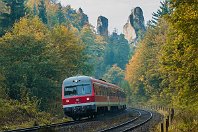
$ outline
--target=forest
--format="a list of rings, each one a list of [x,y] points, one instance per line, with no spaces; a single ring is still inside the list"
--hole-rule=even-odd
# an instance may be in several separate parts
[[[142,34],[135,47],[126,40],[123,34],[119,34],[115,31],[107,36],[102,36],[96,33],[95,29],[89,22],[87,16],[83,13],[82,9],[75,10],[69,5],[65,7],[55,0],[0,0],[0,130],[8,130],[21,127],[29,127],[37,124],[42,125],[69,120],[63,117],[63,113],[61,103],[61,86],[64,79],[71,76],[80,75],[85,75],[103,79],[120,86],[127,93],[127,103],[132,106],[159,105],[176,109],[176,115],[174,119],[174,126],[171,131],[179,130],[185,132],[198,130],[198,40],[197,36],[198,32],[198,5],[196,0],[175,0],[163,1],[157,12],[153,13],[153,19],[146,24],[146,32]]]

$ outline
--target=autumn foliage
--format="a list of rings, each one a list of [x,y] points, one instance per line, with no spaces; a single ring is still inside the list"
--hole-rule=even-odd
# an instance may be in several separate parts
[[[136,104],[143,100],[150,104],[157,105],[162,105],[176,108],[178,113],[177,113],[175,126],[170,130],[175,131],[175,130],[188,131],[197,131],[197,123],[198,103],[198,44],[197,46],[198,40],[197,36],[198,32],[198,25],[196,22],[198,21],[197,2],[182,0],[180,1],[172,1],[169,3],[169,7],[172,12],[160,18],[157,25],[154,27],[149,27],[146,34],[144,38],[140,43],[134,55],[127,66],[126,73],[126,78],[129,82],[132,88],[133,95],[138,98]]]

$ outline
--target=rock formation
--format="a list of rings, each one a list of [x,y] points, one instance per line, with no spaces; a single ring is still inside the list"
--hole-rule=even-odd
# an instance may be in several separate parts
[[[80,24],[81,28],[82,27],[87,24],[89,23],[88,18],[89,17],[85,14],[84,14],[82,9],[80,7],[77,12],[78,16],[79,14]]]
[[[141,37],[144,33],[146,30],[144,23],[144,18],[142,9],[139,7],[137,7],[132,10],[127,22],[124,26],[123,28],[123,32],[125,36],[125,37],[129,42],[130,43],[134,43],[134,45],[136,44],[137,40],[141,38]]]
[[[97,20],[97,33],[100,35],[104,36],[108,36],[108,19],[107,18],[103,16],[99,16]]]

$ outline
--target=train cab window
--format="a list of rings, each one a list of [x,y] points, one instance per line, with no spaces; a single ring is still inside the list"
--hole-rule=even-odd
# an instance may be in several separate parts
[[[74,86],[69,86],[64,88],[64,95],[66,96],[81,95],[91,94],[91,85],[89,84],[84,84],[80,85]]]
[[[82,95],[91,94],[91,89],[90,85],[81,85],[77,87],[78,91],[78,95]]]
[[[85,94],[91,94],[91,89],[90,85],[84,85],[84,88]]]
[[[66,96],[71,95],[76,95],[77,93],[77,87],[75,86],[71,87],[65,87],[64,92],[65,97]]]

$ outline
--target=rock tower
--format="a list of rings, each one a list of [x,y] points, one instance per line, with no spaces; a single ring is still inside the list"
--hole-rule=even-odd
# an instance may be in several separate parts
[[[99,16],[97,20],[97,33],[100,35],[104,36],[108,36],[108,19],[107,18],[103,16]]]
[[[142,9],[139,7],[137,7],[131,10],[131,14],[129,15],[127,23],[125,24],[123,28],[123,32],[125,36],[125,37],[129,42],[130,43],[134,43],[135,45],[137,41],[146,30],[144,22],[144,18]]]

